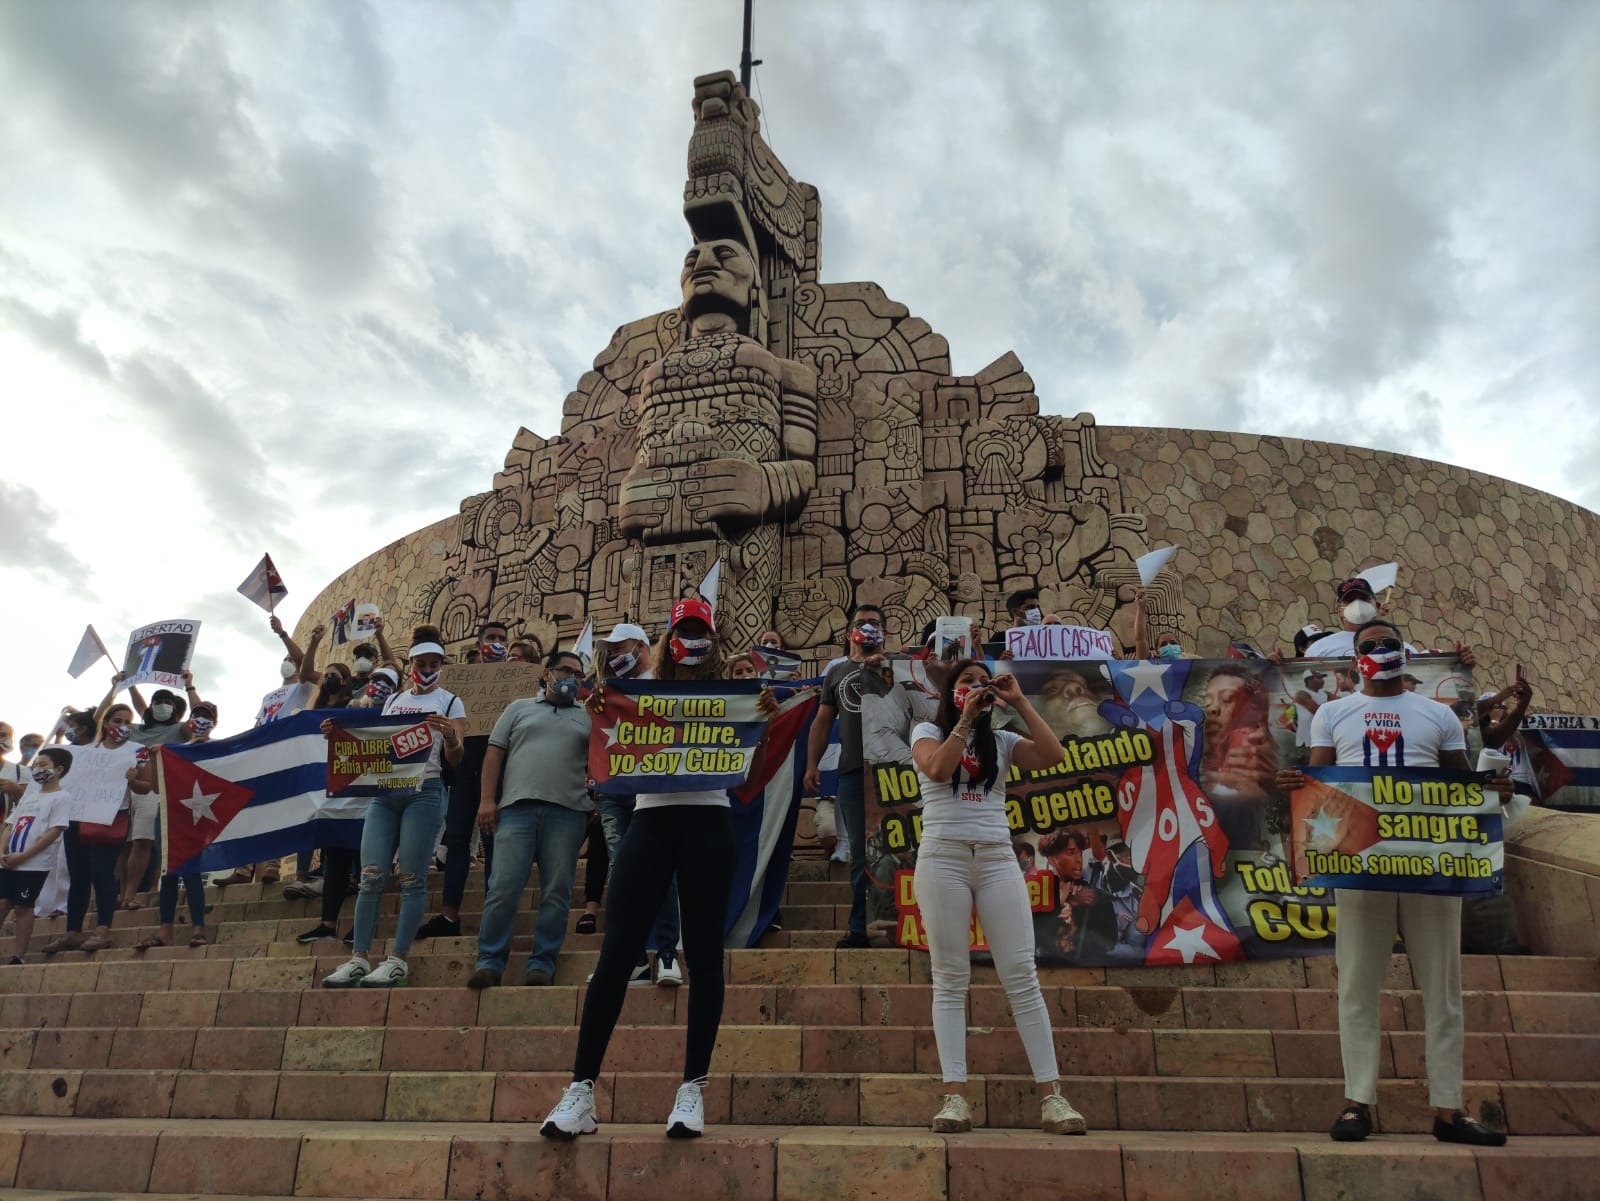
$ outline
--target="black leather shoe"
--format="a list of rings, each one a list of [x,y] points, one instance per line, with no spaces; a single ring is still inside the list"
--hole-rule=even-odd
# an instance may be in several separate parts
[[[469,977],[466,983],[468,988],[478,990],[495,987],[501,983],[501,973],[489,968],[482,968],[474,971]]]
[[[1480,1146],[1504,1146],[1507,1140],[1506,1134],[1485,1126],[1463,1111],[1458,1111],[1448,1120],[1435,1117],[1433,1128],[1433,1135],[1437,1141]]]
[[[836,949],[863,949],[870,948],[871,944],[868,936],[863,934],[847,933],[847,935],[836,943]]]
[[[1344,1109],[1330,1129],[1330,1135],[1334,1141],[1347,1142],[1364,1141],[1372,1132],[1372,1124],[1370,1107],[1364,1104],[1351,1104]]]

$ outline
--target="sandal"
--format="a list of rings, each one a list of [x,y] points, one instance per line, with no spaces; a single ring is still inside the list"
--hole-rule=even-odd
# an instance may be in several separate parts
[[[597,927],[596,914],[584,913],[578,920],[574,928],[576,934],[595,934]]]
[[[196,933],[191,939],[188,945],[192,948],[203,947],[209,945],[206,935],[202,933]]]
[[[152,948],[163,947],[167,945],[160,936],[153,936],[136,943],[133,948],[136,951],[145,951]]]

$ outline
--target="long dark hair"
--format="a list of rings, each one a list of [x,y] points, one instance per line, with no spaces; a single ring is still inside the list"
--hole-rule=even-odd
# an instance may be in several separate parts
[[[659,680],[669,681],[684,680],[717,680],[723,676],[725,665],[721,642],[713,629],[708,635],[712,640],[712,648],[706,659],[699,664],[691,666],[679,664],[672,659],[669,645],[674,632],[670,629],[661,635],[654,647],[652,664],[654,677]]]
[[[985,793],[992,788],[998,776],[998,752],[991,721],[992,705],[986,707],[973,724],[974,734],[974,745],[980,764],[978,773],[972,777],[974,783],[980,783]],[[969,658],[956,661],[942,688],[934,721],[947,739],[962,715],[956,706],[953,695],[957,680],[969,667],[977,666],[989,671],[987,664],[981,660]],[[958,765],[951,779],[952,786],[958,787],[962,768]]]

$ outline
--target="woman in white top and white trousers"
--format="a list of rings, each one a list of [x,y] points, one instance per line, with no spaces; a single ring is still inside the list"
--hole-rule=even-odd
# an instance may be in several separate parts
[[[969,932],[974,906],[1016,1022],[1041,1096],[1041,1127],[1048,1133],[1084,1134],[1087,1123],[1061,1093],[1049,1014],[1035,972],[1032,912],[1025,882],[1017,867],[1005,805],[1005,779],[1012,763],[1022,770],[1042,770],[1061,762],[1065,753],[1056,735],[1023,695],[1014,676],[993,677],[981,661],[958,661],[941,695],[934,721],[918,724],[911,733],[911,748],[923,799],[923,826],[913,882],[930,953],[933,988],[933,1027],[943,1075],[943,1105],[933,1122],[933,1131],[950,1133],[971,1130],[971,1111],[966,1096],[966,1005],[971,973]],[[1027,736],[991,729],[991,711],[996,704],[1012,709],[1027,727]]]

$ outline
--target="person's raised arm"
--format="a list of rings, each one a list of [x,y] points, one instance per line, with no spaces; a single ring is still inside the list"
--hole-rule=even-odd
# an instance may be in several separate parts
[[[1532,689],[1525,681],[1520,679],[1492,697],[1478,703],[1478,709],[1481,722],[1497,704],[1506,704],[1506,713],[1500,722],[1486,724],[1483,728],[1484,744],[1491,746],[1503,746],[1516,734],[1531,701]]]
[[[995,677],[991,686],[997,701],[1011,709],[1021,718],[1027,729],[1027,735],[1016,744],[1012,754],[1012,763],[1024,770],[1042,770],[1061,763],[1065,757],[1065,751],[1055,733],[1023,693],[1015,676],[1007,674]]]
[[[147,704],[135,684],[128,689],[131,703],[140,719],[144,720],[147,714]]]
[[[307,645],[299,662],[299,673],[297,678],[300,683],[310,683],[314,684],[318,682],[316,664],[317,652],[325,632],[325,626],[319,624],[314,627]],[[286,646],[289,644],[286,638]]]
[[[399,663],[386,640],[384,618],[380,615],[374,618],[375,641],[380,653],[382,663],[398,669]]]
[[[185,683],[185,690],[191,717],[195,707],[203,702],[195,687],[192,671],[186,668],[181,673]]]
[[[285,649],[287,657],[298,666],[301,662],[304,656],[302,651],[285,629],[280,619],[274,615],[269,618],[270,628],[280,639]]]
[[[1145,589],[1141,587],[1134,590],[1134,619],[1133,626],[1136,658],[1143,660],[1151,658],[1151,650],[1148,639],[1147,594]]]

